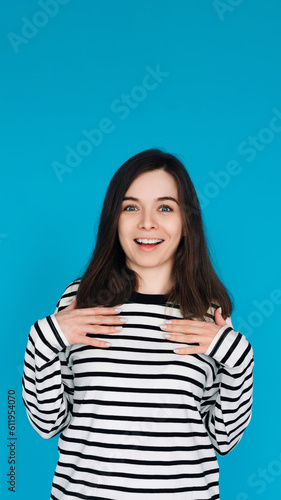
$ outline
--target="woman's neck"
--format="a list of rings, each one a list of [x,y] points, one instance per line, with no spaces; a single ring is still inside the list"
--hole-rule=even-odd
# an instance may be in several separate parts
[[[139,293],[148,294],[166,295],[172,286],[171,280],[168,284],[161,281],[161,278],[157,279],[156,278],[153,282],[147,281],[142,280],[144,279],[139,280],[141,281],[136,291]]]

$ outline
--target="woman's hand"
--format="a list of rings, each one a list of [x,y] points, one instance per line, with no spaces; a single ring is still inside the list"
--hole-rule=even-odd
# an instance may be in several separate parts
[[[61,311],[54,314],[55,317],[61,329],[69,344],[85,344],[98,347],[110,347],[109,343],[87,336],[88,333],[95,334],[108,334],[117,333],[117,331],[123,328],[119,327],[128,320],[119,316],[111,316],[119,313],[114,307],[104,307],[102,306],[79,309],[76,308],[77,303],[75,297],[72,303]],[[119,326],[118,330],[114,326],[100,326],[105,324]]]
[[[200,346],[189,346],[185,348],[176,349],[175,352],[181,354],[194,354],[199,353],[204,354],[221,327],[227,324],[223,318],[218,307],[215,312],[215,323],[201,321],[178,319],[170,320],[160,325],[160,328],[165,330],[165,332],[173,332],[168,339],[175,342],[192,344],[197,342]],[[165,328],[165,323],[168,323]],[[164,334],[166,339],[167,338],[166,334]]]

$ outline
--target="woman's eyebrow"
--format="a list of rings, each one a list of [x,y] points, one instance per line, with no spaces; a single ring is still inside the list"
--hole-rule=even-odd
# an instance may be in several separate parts
[[[175,198],[168,196],[163,196],[165,197],[160,197],[154,200],[157,201],[170,200],[176,202],[178,204],[179,204],[177,200]],[[123,201],[128,200],[132,200],[137,202],[141,201],[137,198],[133,197],[129,196],[130,197],[125,197],[124,196]]]

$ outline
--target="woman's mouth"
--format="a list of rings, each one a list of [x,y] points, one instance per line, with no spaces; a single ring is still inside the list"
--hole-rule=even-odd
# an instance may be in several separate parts
[[[155,239],[134,239],[135,242],[141,250],[146,251],[150,251],[152,250],[161,244],[165,240]]]

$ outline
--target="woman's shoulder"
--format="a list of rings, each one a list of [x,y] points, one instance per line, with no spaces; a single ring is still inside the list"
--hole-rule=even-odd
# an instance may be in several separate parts
[[[64,289],[63,296],[66,294],[74,292],[77,292],[78,289],[82,278],[78,278],[74,280]]]
[[[68,285],[67,285],[60,297],[58,301],[56,306],[56,310],[57,310],[63,306],[65,307],[71,303],[77,293],[81,279],[82,278],[78,278],[74,280]]]
[[[216,309],[220,307],[220,303],[219,305],[217,300],[212,300],[211,303],[210,307],[209,307],[205,316],[206,320],[207,321],[211,322],[215,322],[215,313]],[[233,328],[231,317],[230,316],[225,319],[225,320],[227,324]]]

